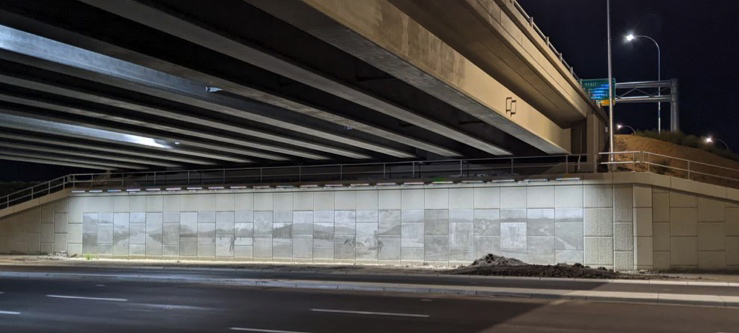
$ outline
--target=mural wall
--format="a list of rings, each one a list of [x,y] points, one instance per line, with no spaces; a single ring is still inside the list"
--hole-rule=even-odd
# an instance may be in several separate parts
[[[739,207],[736,203],[647,185],[551,182],[540,184],[435,185],[383,188],[336,188],[160,192],[150,193],[72,194],[67,198],[0,219],[0,253],[47,253],[65,251],[73,255],[92,255],[101,257],[361,263],[399,263],[465,264],[490,252],[538,264],[581,263],[624,270],[679,267],[690,268],[739,268]]]

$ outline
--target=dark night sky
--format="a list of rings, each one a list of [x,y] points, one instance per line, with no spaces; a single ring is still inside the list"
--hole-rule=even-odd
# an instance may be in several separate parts
[[[653,43],[645,38],[626,44],[623,37],[629,32],[654,38],[662,48],[662,79],[676,78],[680,79],[681,129],[687,133],[702,136],[709,133],[726,141],[735,151],[739,150],[739,115],[739,62],[739,0],[612,0],[612,21],[614,76],[619,82],[653,80],[657,79],[657,51]],[[519,0],[523,7],[551,40],[581,78],[607,78],[607,47],[606,0]],[[638,129],[653,129],[657,127],[656,104],[623,104],[616,106],[615,122],[630,125]],[[668,128],[669,104],[663,104],[663,129]]]
[[[0,182],[21,181],[28,181],[32,182],[39,181],[46,181],[72,173],[104,172],[87,169],[82,169],[71,167],[52,165],[47,165],[34,163],[0,160]]]

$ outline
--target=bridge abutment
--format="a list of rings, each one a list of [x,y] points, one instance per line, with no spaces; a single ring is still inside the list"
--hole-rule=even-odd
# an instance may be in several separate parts
[[[577,263],[620,270],[686,268],[726,269],[739,266],[739,196],[736,190],[657,175],[624,173],[620,174],[594,174],[577,181],[523,182],[504,184],[473,184],[292,189],[70,194],[65,198],[0,218],[0,253],[31,254],[67,251],[71,255],[92,255],[97,257],[362,264],[390,264],[427,263],[439,265],[466,264],[488,252],[513,257],[536,264]]]

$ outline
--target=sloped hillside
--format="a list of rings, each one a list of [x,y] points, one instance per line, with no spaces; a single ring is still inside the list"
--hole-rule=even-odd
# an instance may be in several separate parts
[[[651,156],[649,162],[663,165],[665,166],[640,166],[622,165],[620,169],[629,169],[641,171],[649,170],[657,173],[688,178],[698,181],[706,182],[726,186],[739,187],[739,182],[731,179],[739,179],[739,162],[722,157],[701,149],[683,146],[660,140],[645,137],[630,135],[617,135],[615,151],[641,151],[670,156],[670,157],[661,157]],[[630,156],[622,155],[615,158],[620,161],[632,160]],[[692,161],[689,164],[686,160]],[[687,173],[690,168],[690,175]]]

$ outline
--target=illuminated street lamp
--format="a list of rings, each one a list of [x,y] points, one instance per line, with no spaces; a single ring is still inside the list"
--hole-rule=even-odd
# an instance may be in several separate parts
[[[706,144],[711,144],[715,142],[719,142],[723,144],[726,148],[726,150],[731,150],[726,142],[720,139],[714,138],[712,136],[708,136],[704,140]]]
[[[658,81],[661,81],[661,49],[658,43],[652,38],[648,36],[644,35],[635,35],[632,33],[625,37],[626,42],[631,42],[639,38],[645,38],[650,40],[654,43],[657,48],[658,68]],[[657,130],[658,128],[658,133],[661,132],[661,102],[658,102],[658,123]],[[658,96],[661,96],[661,91],[658,91]]]
[[[636,132],[636,131],[633,127],[626,125],[618,124],[617,126],[617,130],[621,130],[623,128],[627,128],[631,129],[632,133]]]

